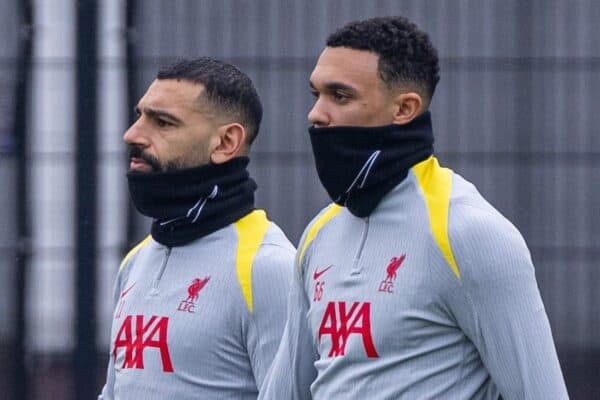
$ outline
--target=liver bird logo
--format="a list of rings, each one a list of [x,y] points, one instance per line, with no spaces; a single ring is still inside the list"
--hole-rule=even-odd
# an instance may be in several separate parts
[[[199,293],[208,282],[210,280],[210,276],[208,276],[203,279],[195,278],[192,283],[187,289],[188,293],[188,298],[184,301],[189,302],[194,302],[198,299]]]
[[[386,269],[387,275],[385,281],[390,283],[396,279],[397,275],[397,271],[406,257],[405,253],[399,257],[394,257],[391,259],[389,264]]]

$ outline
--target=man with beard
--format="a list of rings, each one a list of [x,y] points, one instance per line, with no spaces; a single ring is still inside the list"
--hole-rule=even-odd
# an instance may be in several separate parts
[[[285,322],[285,307],[293,263],[294,249],[280,229],[266,218],[265,212],[254,208],[255,183],[249,176],[247,168],[250,145],[258,133],[262,112],[260,100],[250,79],[234,66],[208,58],[179,61],[160,71],[136,107],[137,119],[123,136],[129,148],[130,168],[127,176],[131,198],[139,212],[152,218],[151,234],[132,250],[122,261],[116,281],[110,355],[106,384],[99,399],[255,399],[279,343]]]
[[[518,230],[478,194],[473,185],[449,169],[441,167],[433,153],[433,133],[429,106],[439,77],[438,56],[427,35],[404,17],[384,17],[349,23],[329,37],[309,80],[316,103],[307,116],[312,125],[309,131],[319,178],[333,201],[308,225],[299,244],[284,336],[259,398],[270,399],[499,399],[565,399],[567,394],[544,307],[538,289],[530,254]]]

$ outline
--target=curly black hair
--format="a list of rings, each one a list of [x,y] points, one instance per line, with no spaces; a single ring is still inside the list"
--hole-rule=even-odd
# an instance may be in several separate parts
[[[329,47],[345,47],[353,49],[371,51],[379,56],[378,67],[380,78],[389,88],[404,85],[416,84],[430,100],[434,92],[439,79],[439,64],[437,52],[431,43],[427,34],[419,29],[416,24],[401,16],[392,17],[377,17],[348,23],[330,35],[325,43]]]
[[[258,94],[250,78],[236,67],[230,64],[208,57],[202,57],[194,59],[181,59],[170,65],[161,69],[157,74],[157,79],[180,79],[203,85],[204,89],[200,97],[207,101],[221,112],[234,116],[238,116],[239,121],[247,130],[247,143],[251,144],[258,133],[262,117],[262,105]]]

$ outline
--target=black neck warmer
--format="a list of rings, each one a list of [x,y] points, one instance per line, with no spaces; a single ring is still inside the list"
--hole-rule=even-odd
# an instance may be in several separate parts
[[[198,167],[171,171],[146,173],[130,172],[127,175],[130,193],[133,203],[139,212],[154,219],[151,229],[151,234],[156,241],[166,246],[181,246],[231,224],[254,209],[254,193],[257,184],[250,178],[246,168],[249,161],[248,157],[239,157],[222,164],[209,164]]]
[[[428,158],[433,152],[433,136],[430,112],[427,112],[405,125],[394,124],[378,127],[353,127],[343,126],[327,128],[309,128],[309,132],[319,178],[333,201],[339,205],[347,207],[352,214],[358,217],[368,217],[377,206],[383,197],[405,178],[412,166]]]

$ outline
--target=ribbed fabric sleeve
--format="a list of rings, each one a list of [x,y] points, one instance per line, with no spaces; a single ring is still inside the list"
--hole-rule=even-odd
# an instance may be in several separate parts
[[[313,364],[318,358],[313,345],[311,332],[307,322],[306,315],[309,307],[303,287],[300,269],[295,268],[288,300],[287,320],[279,348],[259,393],[259,399],[311,400],[310,386],[316,377],[316,371]]]
[[[253,310],[246,336],[248,352],[257,387],[261,388],[262,384],[280,343],[285,323],[286,309],[292,271],[294,252],[292,248],[282,250],[277,243],[263,243],[258,258],[255,262],[257,266],[252,270],[253,302]]]
[[[261,387],[258,399],[311,400],[310,386],[316,377],[316,370],[313,364],[318,358],[306,316],[310,306],[305,290],[304,273],[305,269],[301,261],[310,256],[311,248],[305,246],[309,233],[314,225],[328,209],[324,209],[310,222],[301,237],[296,256],[287,305],[287,319],[281,341],[277,352],[270,367],[266,378]]]
[[[453,203],[450,225],[450,234],[452,245],[462,276],[462,286],[453,291],[447,299],[460,327],[474,344],[495,385],[505,400],[540,399],[563,399],[568,398],[553,341],[550,327],[535,278],[534,268],[526,244],[514,226],[494,209],[480,205],[459,202]]]
[[[137,254],[137,250],[132,254],[128,255],[122,263],[119,273],[118,273],[113,286],[113,306],[115,311],[118,304],[122,285],[122,281],[125,281],[129,272],[129,268]],[[100,395],[98,396],[98,400],[107,400],[114,399],[114,392],[113,390],[115,382],[115,378],[114,359],[110,353],[108,355],[109,362],[108,362],[106,382],[101,391]],[[133,249],[133,251],[138,249]]]

